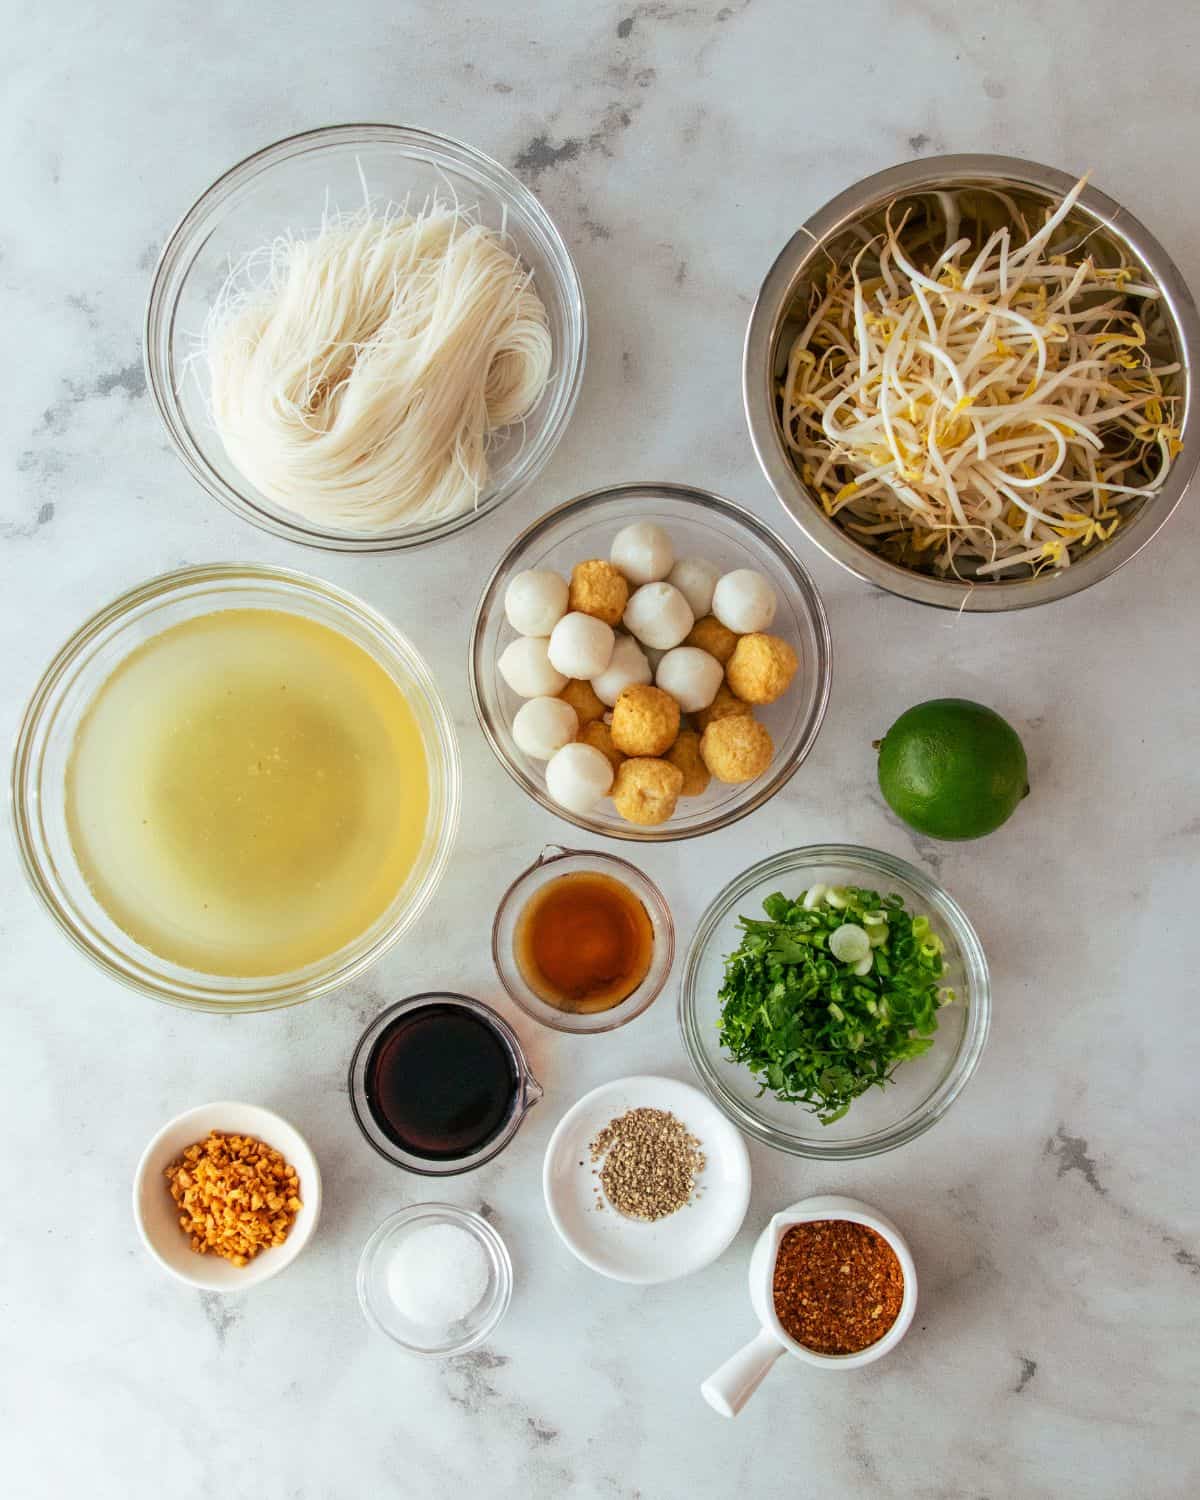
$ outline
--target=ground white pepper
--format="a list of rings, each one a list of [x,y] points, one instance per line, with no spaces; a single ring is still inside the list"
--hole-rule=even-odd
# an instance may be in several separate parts
[[[671,1112],[641,1106],[611,1120],[589,1145],[592,1163],[603,1163],[595,1171],[604,1195],[613,1208],[626,1217],[652,1222],[676,1212],[691,1200],[697,1179],[706,1161],[700,1142]],[[604,1199],[598,1194],[596,1207],[602,1208]]]

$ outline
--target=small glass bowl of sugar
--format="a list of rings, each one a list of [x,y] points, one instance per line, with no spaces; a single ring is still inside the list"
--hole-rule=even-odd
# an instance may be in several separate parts
[[[441,1357],[459,1354],[481,1343],[494,1331],[506,1312],[512,1293],[512,1267],[507,1248],[498,1233],[481,1215],[443,1203],[414,1204],[386,1218],[368,1239],[360,1259],[357,1282],[360,1305],[369,1323],[412,1354]]]

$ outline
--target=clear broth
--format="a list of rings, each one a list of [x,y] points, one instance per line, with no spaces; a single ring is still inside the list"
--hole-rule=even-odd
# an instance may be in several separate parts
[[[425,835],[429,804],[428,766],[418,723],[399,686],[362,648],[336,630],[300,615],[272,609],[237,609],[214,613],[170,627],[132,652],[105,681],[80,723],[67,772],[66,815],[74,852],[96,900],[129,936],[164,960],[212,974],[245,978],[288,972],[326,957],[363,934],[393,902],[416,864]]]

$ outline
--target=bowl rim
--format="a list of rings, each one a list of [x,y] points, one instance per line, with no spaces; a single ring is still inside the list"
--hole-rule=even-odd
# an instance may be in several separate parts
[[[275,565],[233,562],[192,565],[157,575],[126,590],[87,617],[58,648],[42,672],[25,706],[15,739],[9,783],[10,823],[24,876],[35,897],[73,946],[109,977],[159,1002],[222,1014],[236,1014],[274,1009],[317,998],[352,981],[393,946],[426,909],[445,873],[456,841],[463,792],[460,751],[449,710],[422,655],[396,624],[360,598],[313,575]],[[106,629],[132,617],[139,607],[205,583],[258,581],[323,599],[384,638],[404,661],[425,701],[436,728],[443,767],[439,778],[430,764],[430,781],[439,780],[446,806],[432,860],[410,906],[366,947],[325,972],[307,977],[265,976],[278,980],[241,997],[235,992],[222,998],[215,983],[193,992],[174,979],[147,979],[140,959],[135,967],[115,962],[107,949],[96,946],[78,920],[74,904],[61,899],[57,884],[47,877],[37,825],[40,821],[39,772],[42,752],[37,743],[42,723],[67,672]],[[37,804],[38,820],[30,820],[28,804]]]
[[[540,1024],[568,1035],[597,1035],[620,1028],[646,1012],[666,987],[674,962],[676,943],[675,921],[663,891],[647,874],[622,856],[599,850],[568,848],[557,844],[545,844],[536,859],[515,876],[498,902],[491,932],[491,953],[496,974],[509,998],[522,1012]],[[646,894],[657,910],[663,943],[662,971],[656,983],[648,984],[655,960],[652,954],[651,967],[641,985],[610,1010],[587,1014],[555,1011],[547,1002],[539,1002],[547,1013],[531,1008],[525,993],[510,982],[508,967],[501,955],[500,938],[502,920],[522,887],[538,872],[566,861],[582,861],[605,872],[613,865],[620,871],[613,877],[628,882],[635,895]],[[571,1018],[601,1023],[580,1026],[567,1024]],[[514,960],[514,966],[526,990],[532,991]]]
[[[360,1254],[356,1270],[356,1290],[361,1311],[369,1326],[409,1354],[419,1358],[448,1358],[467,1352],[489,1338],[507,1313],[513,1292],[514,1274],[510,1252],[500,1232],[479,1212],[444,1202],[424,1201],[407,1205],[386,1216],[369,1235]],[[443,1347],[426,1348],[410,1343],[389,1330],[379,1318],[367,1294],[368,1274],[371,1263],[384,1239],[398,1227],[427,1217],[456,1224],[475,1236],[490,1254],[494,1266],[498,1268],[497,1291],[492,1311],[477,1330],[466,1339]]]
[[[1078,182],[1074,175],[1029,159],[984,153],[934,156],[906,162],[866,176],[825,203],[788,240],[765,275],[750,315],[743,348],[742,377],[743,405],[751,442],[763,473],[779,501],[809,541],[860,580],[921,604],[971,613],[993,613],[1033,607],[1067,598],[1112,574],[1144,549],[1178,508],[1200,462],[1200,404],[1194,388],[1193,364],[1200,359],[1200,318],[1193,295],[1170,256],[1145,225],[1104,192],[1088,183],[1078,199],[1077,208],[1100,223],[1115,239],[1128,245],[1162,291],[1162,302],[1182,349],[1183,443],[1160,490],[1145,502],[1135,524],[1060,572],[1029,579],[999,580],[979,586],[926,576],[883,559],[853,539],[821,511],[783,449],[770,388],[775,337],[799,276],[830,238],[888,198],[940,186],[965,177],[1002,182],[1061,197]]]
[[[630,1285],[660,1285],[683,1279],[705,1269],[723,1255],[742,1228],[750,1203],[753,1175],[749,1152],[742,1134],[735,1128],[728,1135],[728,1153],[736,1164],[738,1194],[727,1233],[705,1259],[680,1271],[659,1275],[615,1270],[598,1262],[587,1247],[570,1232],[559,1209],[559,1191],[551,1168],[559,1146],[569,1127],[584,1111],[585,1107],[610,1094],[619,1096],[631,1090],[644,1090],[648,1107],[655,1107],[656,1091],[665,1086],[670,1090],[682,1090],[699,1098],[706,1107],[716,1107],[716,1102],[709,1093],[690,1082],[663,1074],[637,1073],[611,1079],[588,1090],[567,1108],[557,1122],[544,1150],[541,1177],[543,1198],[548,1218],[562,1243],[582,1264],[607,1279]]]
[[[236,1294],[247,1290],[282,1272],[297,1259],[314,1235],[322,1208],[322,1180],[318,1160],[306,1138],[292,1123],[268,1107],[243,1101],[223,1100],[190,1107],[165,1122],[150,1139],[137,1162],[132,1182],[132,1207],[135,1224],[143,1246],[162,1269],[185,1285],[222,1294]],[[154,1159],[168,1133],[216,1113],[227,1115],[244,1111],[267,1123],[253,1127],[254,1131],[276,1128],[292,1141],[286,1149],[276,1140],[268,1139],[265,1133],[258,1137],[281,1153],[300,1175],[305,1206],[313,1211],[300,1228],[294,1225],[283,1245],[276,1248],[285,1253],[272,1263],[266,1250],[241,1269],[253,1273],[237,1285],[214,1279],[203,1271],[208,1256],[196,1255],[197,1271],[193,1275],[168,1261],[147,1229],[140,1199]],[[205,1135],[221,1126],[207,1126]],[[303,1163],[294,1159],[301,1154],[305,1159]],[[226,1134],[244,1132],[225,1129]]]
[[[468,677],[476,719],[499,764],[522,790],[549,813],[589,834],[634,843],[666,843],[700,837],[733,824],[750,815],[784,788],[810,754],[824,722],[832,686],[832,639],[824,602],[809,572],[786,541],[767,523],[743,506],[715,492],[692,485],[670,481],[644,480],[601,486],[574,497],[540,515],[511,542],[484,583],[472,622],[468,647]],[[756,788],[744,803],[710,817],[692,827],[676,827],[674,819],[655,827],[601,825],[556,804],[540,786],[524,776],[506,752],[490,720],[480,687],[482,636],[485,606],[523,548],[568,515],[646,491],[725,515],[754,534],[790,576],[817,639],[817,691],[807,730],[789,759],[751,785]]]
[[[204,491],[244,521],[296,544],[334,552],[365,553],[398,551],[439,541],[463,529],[528,488],[548,462],[570,422],[580,394],[588,347],[587,309],[579,273],[564,236],[536,195],[500,162],[459,138],[418,126],[377,122],[345,122],[293,133],[257,149],[222,172],[183,212],[166,238],[153,272],[143,320],[143,365],[147,386],[173,451]],[[487,493],[472,509],[427,526],[361,533],[323,528],[297,515],[294,519],[264,508],[211,468],[180,419],[178,398],[171,376],[171,348],[180,282],[194,260],[193,238],[211,211],[233,193],[242,191],[276,164],[311,153],[356,143],[405,146],[437,164],[440,156],[470,168],[523,217],[554,270],[570,333],[564,349],[553,351],[563,366],[554,376],[561,390],[557,411],[508,483]]]
[[[677,1020],[684,1047],[696,1075],[719,1108],[747,1135],[767,1146],[805,1159],[834,1161],[855,1160],[893,1150],[922,1134],[943,1117],[975,1072],[989,1035],[991,1009],[990,977],[985,953],[971,922],[957,901],[937,882],[915,866],[897,856],[863,845],[821,844],[792,848],[760,860],[734,877],[712,899],[699,918],[684,961],[677,1005]],[[822,1142],[817,1137],[798,1137],[778,1126],[765,1123],[728,1090],[710,1064],[699,1035],[696,1008],[697,975],[706,950],[721,920],[759,883],[793,871],[819,865],[843,865],[910,885],[950,931],[962,952],[967,990],[967,1021],[953,1064],[929,1096],[900,1121],[851,1139]]]

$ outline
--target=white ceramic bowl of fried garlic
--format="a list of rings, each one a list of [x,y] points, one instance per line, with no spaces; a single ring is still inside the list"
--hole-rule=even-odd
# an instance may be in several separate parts
[[[202,1105],[185,1111],[166,1123],[146,1146],[136,1169],[133,1186],[133,1216],[146,1249],[165,1271],[195,1288],[223,1293],[236,1292],[258,1284],[281,1272],[301,1254],[316,1228],[321,1205],[321,1182],[318,1164],[307,1142],[295,1127],[274,1112],[260,1106],[228,1101]],[[171,1195],[167,1172],[189,1146],[204,1142],[211,1132],[254,1137],[282,1154],[285,1162],[297,1171],[301,1205],[282,1244],[261,1250],[241,1267],[212,1252],[200,1253],[192,1249],[191,1237],[180,1224],[180,1209]]]

